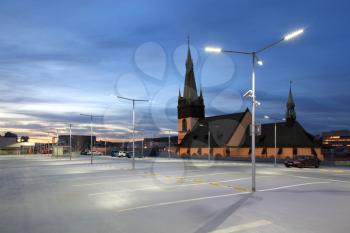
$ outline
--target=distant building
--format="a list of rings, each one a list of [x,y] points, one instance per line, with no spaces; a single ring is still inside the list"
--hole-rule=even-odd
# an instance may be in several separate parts
[[[322,143],[324,147],[329,148],[334,148],[341,147],[350,149],[350,131],[348,130],[340,130],[336,131],[322,132]]]
[[[0,136],[0,155],[13,154],[32,154],[34,150],[34,143],[24,142],[17,142],[17,137],[8,137]]]
[[[208,149],[210,144],[210,155],[220,157],[232,157],[249,158],[251,153],[251,137],[249,134],[249,130],[251,122],[251,114],[248,108],[243,112],[209,117],[205,117],[205,109],[202,88],[198,96],[190,48],[188,47],[186,66],[185,82],[183,96],[179,90],[178,105],[178,151],[181,156],[187,156],[208,155]],[[286,121],[277,123],[277,158],[281,159],[290,158],[299,155],[315,155],[323,159],[320,146],[314,143],[313,136],[304,130],[300,123],[296,121],[295,105],[290,87],[287,104]],[[256,157],[261,158],[271,158],[275,156],[274,139],[274,124],[263,124],[261,135],[256,136]]]
[[[81,135],[72,135],[72,151],[78,151],[89,150],[91,145],[91,136]],[[64,146],[69,147],[70,139],[70,135],[59,135],[59,137],[58,142],[59,146]],[[97,145],[96,144],[96,136],[93,136],[92,139],[93,146]]]

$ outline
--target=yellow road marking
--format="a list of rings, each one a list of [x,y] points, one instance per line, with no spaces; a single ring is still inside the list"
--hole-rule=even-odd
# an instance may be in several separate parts
[[[215,187],[220,186],[221,186],[221,183],[217,182],[209,182],[208,184],[212,186],[217,186]]]
[[[249,192],[250,190],[244,187],[240,186],[234,186],[234,189],[238,192]]]
[[[272,222],[265,220],[259,220],[259,221],[243,224],[230,227],[213,231],[209,233],[231,233],[238,232],[244,230],[256,228],[263,226],[269,225],[273,223]]]

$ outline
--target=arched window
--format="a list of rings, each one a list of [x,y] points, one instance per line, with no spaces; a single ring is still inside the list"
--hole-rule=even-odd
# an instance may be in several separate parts
[[[183,119],[182,122],[182,130],[183,132],[187,131],[187,123],[186,119]]]

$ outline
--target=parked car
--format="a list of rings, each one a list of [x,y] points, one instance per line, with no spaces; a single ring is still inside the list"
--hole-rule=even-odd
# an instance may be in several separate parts
[[[117,157],[119,155],[119,151],[114,150],[114,151],[111,152],[111,157]]]
[[[287,159],[284,163],[286,167],[296,167],[300,168],[307,167],[313,167],[318,168],[320,164],[320,160],[315,156],[298,156],[294,159]]]
[[[80,155],[87,155],[89,153],[86,151],[81,151]]]
[[[125,151],[119,151],[118,156],[119,157],[126,157],[130,158],[131,156],[129,155],[131,154]]]
[[[103,153],[98,151],[93,151],[93,155],[96,156],[103,155]],[[86,155],[91,155],[91,151],[87,151],[89,152],[86,152]]]

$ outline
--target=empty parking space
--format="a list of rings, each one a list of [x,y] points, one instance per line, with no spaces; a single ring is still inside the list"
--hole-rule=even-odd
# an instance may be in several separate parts
[[[95,158],[95,163],[91,165],[88,157],[79,157],[72,160],[36,156],[20,157],[1,157],[1,181],[0,196],[2,200],[0,207],[1,216],[0,220],[1,232],[133,232],[307,232],[329,232],[330,226],[343,233],[347,225],[346,218],[349,214],[350,188],[350,181],[347,176],[339,176],[339,174],[349,174],[349,169],[320,168],[322,169],[275,168],[270,164],[258,164],[257,169],[257,192],[251,194],[251,170],[250,163],[192,161],[188,160],[144,158],[136,160],[136,170],[131,170],[131,160],[105,157]],[[326,222],[318,221],[318,225],[310,224],[318,216],[326,218],[330,213],[337,220]],[[293,231],[293,221],[298,221],[299,227],[298,231]]]

